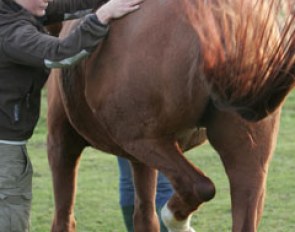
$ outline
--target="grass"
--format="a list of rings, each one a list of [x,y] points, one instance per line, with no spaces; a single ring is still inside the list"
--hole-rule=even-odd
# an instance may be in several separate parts
[[[75,212],[79,232],[121,232],[125,231],[118,202],[118,170],[115,156],[104,154],[88,147],[83,154],[79,170],[78,187]],[[293,135],[293,131],[295,120],[295,94],[291,94],[288,99],[283,109],[280,132],[277,147],[270,167],[267,185],[267,195],[265,205],[264,215],[259,228],[259,232],[291,232],[295,231],[295,183],[294,179],[295,173],[295,144]],[[207,143],[199,148],[191,151],[186,155],[196,164],[213,180],[216,185],[217,191],[216,197],[210,202],[202,206],[193,218],[193,225],[197,232],[227,232],[231,231],[231,220],[229,187],[227,179],[220,161],[214,150]],[[31,159],[34,167],[33,186],[32,225],[31,232],[44,232],[49,231],[54,209],[51,176],[48,165],[46,151],[46,132],[45,121],[46,105],[44,100],[42,107],[43,107],[42,114],[34,135],[28,146]]]

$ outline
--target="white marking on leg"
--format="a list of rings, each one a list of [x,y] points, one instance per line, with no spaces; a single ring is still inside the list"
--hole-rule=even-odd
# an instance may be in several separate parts
[[[161,217],[163,222],[167,228],[168,230],[168,232],[195,232],[195,231],[191,226],[190,228],[190,223],[192,215],[192,214],[188,216],[188,218],[182,221],[176,220],[170,209],[168,207],[166,202],[161,211]]]

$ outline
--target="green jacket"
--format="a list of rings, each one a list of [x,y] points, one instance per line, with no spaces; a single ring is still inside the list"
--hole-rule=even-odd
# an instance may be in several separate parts
[[[31,137],[34,128],[39,117],[40,103],[40,93],[43,86],[47,79],[50,68],[59,68],[71,65],[80,60],[93,50],[97,45],[106,35],[108,31],[108,27],[100,23],[95,14],[89,14],[85,16],[79,25],[68,37],[61,39],[50,36],[46,33],[43,27],[44,25],[63,20],[66,13],[72,14],[79,10],[83,10],[97,7],[105,1],[99,0],[67,0],[50,2],[46,13],[46,17],[36,18],[27,11],[12,0],[0,0],[0,140],[11,140],[15,141],[26,140]]]

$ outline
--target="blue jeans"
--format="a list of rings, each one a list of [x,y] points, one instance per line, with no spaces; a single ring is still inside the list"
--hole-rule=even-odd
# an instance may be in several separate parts
[[[121,207],[129,206],[134,205],[134,189],[132,171],[128,160],[121,157],[118,157],[118,161],[120,174],[119,183],[120,199],[120,203]],[[161,208],[167,201],[171,196],[173,193],[173,189],[169,181],[163,174],[159,172],[158,177],[157,189],[156,198],[156,206],[157,208]]]

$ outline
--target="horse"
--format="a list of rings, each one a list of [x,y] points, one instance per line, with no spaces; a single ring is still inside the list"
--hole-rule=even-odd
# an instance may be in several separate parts
[[[159,225],[155,210],[155,191],[157,170],[161,171],[170,181],[176,191],[162,210],[162,218],[169,231],[186,232],[193,232],[190,223],[190,218],[200,205],[212,199],[216,193],[214,183],[195,165],[185,158],[184,151],[189,150],[207,139],[219,155],[229,180],[232,209],[232,232],[256,232],[262,216],[266,187],[267,172],[277,138],[281,108],[285,98],[294,86],[295,63],[294,14],[291,7],[281,6],[286,1],[228,0],[172,0],[146,0],[139,11],[112,23],[109,35],[104,41],[89,57],[73,67],[52,71],[48,84],[48,159],[52,173],[55,201],[55,210],[51,231],[56,232],[73,232],[77,229],[74,215],[77,169],[82,151],[87,146],[128,158],[132,166],[136,193],[134,219],[134,229],[138,232],[159,232]],[[65,36],[77,25],[77,21],[64,23],[60,36]]]

